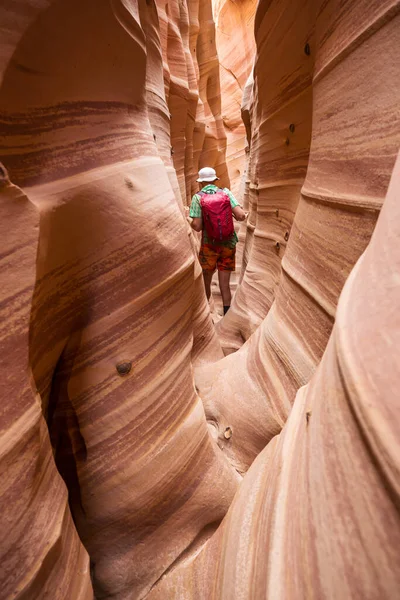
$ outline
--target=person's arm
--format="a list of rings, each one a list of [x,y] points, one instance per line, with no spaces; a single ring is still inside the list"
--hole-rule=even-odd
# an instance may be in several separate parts
[[[228,195],[230,199],[232,211],[232,213],[235,219],[239,221],[243,221],[247,218],[248,214],[248,213],[244,211],[235,198],[231,191],[227,188],[223,189]]]
[[[239,221],[243,221],[247,218],[248,214],[238,205],[232,209],[232,212],[235,219]]]
[[[201,232],[203,227],[202,226],[202,218],[200,217],[196,217],[194,218],[193,218],[190,224],[192,228],[193,229],[197,232]]]
[[[201,232],[203,227],[202,218],[202,212],[201,208],[200,201],[198,194],[195,194],[192,199],[191,205],[189,213],[189,222],[193,230],[197,232]]]

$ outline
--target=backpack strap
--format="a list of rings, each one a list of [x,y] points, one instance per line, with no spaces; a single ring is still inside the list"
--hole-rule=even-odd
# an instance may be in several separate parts
[[[216,192],[212,192],[214,193],[212,194],[209,194],[205,192],[201,191],[200,191],[196,194],[200,196],[200,197],[208,195],[213,195],[215,193],[219,192],[220,191],[225,191],[221,188],[217,188]]]

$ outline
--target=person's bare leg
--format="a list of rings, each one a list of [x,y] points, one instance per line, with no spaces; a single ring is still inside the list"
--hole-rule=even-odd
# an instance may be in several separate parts
[[[227,312],[227,308],[230,307],[231,302],[231,298],[230,281],[231,271],[218,271],[219,285],[223,302],[224,310],[224,314]]]
[[[210,299],[211,293],[211,283],[213,275],[213,271],[207,271],[203,270],[203,276],[206,294],[208,300]]]

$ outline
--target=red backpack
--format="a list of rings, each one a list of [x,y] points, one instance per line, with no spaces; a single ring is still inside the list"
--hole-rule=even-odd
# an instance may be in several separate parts
[[[200,192],[200,203],[202,210],[203,223],[208,236],[215,243],[228,240],[234,235],[234,225],[232,215],[232,211],[230,199],[227,193],[220,189],[211,195],[204,192]]]

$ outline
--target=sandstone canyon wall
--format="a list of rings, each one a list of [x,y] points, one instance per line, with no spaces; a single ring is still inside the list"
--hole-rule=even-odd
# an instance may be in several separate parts
[[[219,63],[216,50],[215,25],[212,16],[211,0],[183,2],[168,2],[164,0],[157,0],[152,9],[159,15],[160,39],[164,70],[165,92],[170,118],[164,122],[164,130],[170,142],[170,147],[164,155],[168,162],[168,153],[172,155],[172,162],[178,178],[182,199],[189,204],[192,195],[198,191],[197,172],[201,167],[213,165],[225,186],[229,184],[225,160],[226,146],[226,137],[222,123],[219,71]],[[152,57],[155,53],[159,54],[159,49],[155,45],[147,56]],[[158,81],[156,96],[160,94],[162,87]],[[159,69],[152,68],[151,73],[160,75]]]
[[[219,438],[239,470],[245,470],[269,440],[280,431],[291,409],[296,391],[310,380],[325,350],[334,322],[339,295],[352,267],[368,243],[383,201],[399,145],[399,62],[395,57],[400,34],[397,2],[373,3],[367,13],[363,2],[352,3],[351,9],[338,11],[336,2],[319,5],[311,1],[300,5],[280,2],[260,3],[256,17],[255,32],[258,49],[254,77],[249,176],[250,214],[244,252],[245,270],[231,309],[218,327],[223,346],[241,349],[198,374],[197,383],[211,419],[218,426]],[[228,425],[237,433],[227,445],[222,434]],[[359,102],[358,94],[369,101]],[[276,62],[269,59],[274,52]]]
[[[78,534],[89,554],[96,598],[142,598],[155,582],[193,544],[201,543],[224,517],[237,487],[238,476],[209,436],[202,403],[193,386],[192,361],[201,360],[203,348],[219,359],[221,352],[210,319],[175,174],[172,170],[169,135],[169,114],[162,63],[167,64],[171,75],[168,100],[175,111],[174,93],[190,104],[188,77],[194,76],[181,61],[188,56],[188,9],[184,2],[168,2],[169,43],[179,42],[169,58],[162,50],[162,8],[151,2],[27,2],[1,8],[4,47],[0,96],[2,158],[14,184],[24,188],[29,200],[15,187],[10,200],[4,190],[8,214],[6,263],[16,283],[2,289],[8,314],[24,300],[24,319],[18,339],[21,364],[26,372],[20,409],[14,403],[21,393],[16,386],[7,392],[10,405],[9,420],[4,423],[2,447],[22,461],[9,473],[10,458],[4,457],[8,511],[2,515],[14,534],[3,539],[2,595],[21,598],[28,580],[34,581],[37,599],[50,587],[49,597],[71,598],[76,587],[90,594],[88,559],[72,525],[60,472],[69,491],[69,504]],[[7,355],[16,338],[4,336],[2,356],[6,357],[2,379],[12,386]],[[25,494],[15,508],[11,501],[24,487],[18,475],[25,464],[30,468]],[[19,242],[31,242],[24,252],[25,270],[18,273]],[[216,75],[219,65],[202,50],[202,62]],[[20,516],[29,506],[25,519],[33,522],[29,537]],[[219,153],[213,149],[212,135],[205,136],[205,152]],[[216,89],[216,83],[203,92],[203,104]],[[44,419],[47,423],[54,454],[52,460]],[[30,372],[38,395],[29,393]],[[182,87],[171,90],[175,76]],[[39,512],[29,494],[43,507]],[[15,234],[10,224],[14,210]],[[11,320],[4,332],[13,332]],[[18,210],[23,214],[18,230]],[[49,505],[55,509],[49,520]]]
[[[89,558],[76,532],[68,505],[68,492],[54,464],[47,426],[42,415],[40,397],[35,391],[29,366],[29,321],[35,281],[35,264],[39,233],[39,213],[21,190],[9,182],[6,171],[2,168],[0,182],[0,222],[2,249],[1,260],[1,355],[0,359],[2,408],[1,413],[1,448],[0,461],[1,487],[1,511],[0,518],[2,535],[1,548],[0,593],[2,598],[30,599],[55,597],[66,599],[89,600],[92,596],[89,572]]]
[[[247,144],[245,126],[242,119],[240,110],[245,86],[253,67],[255,52],[254,27],[254,20],[257,4],[256,0],[248,0],[244,2],[233,2],[225,0],[213,0],[213,10],[216,27],[216,44],[218,53],[220,77],[222,117],[227,139],[226,162],[229,175],[230,187],[235,196],[242,197],[240,186],[244,173],[246,161],[246,156],[245,152]]]
[[[253,0],[248,0],[244,2],[235,2],[223,0],[213,0],[213,12],[216,25],[216,44],[219,62],[222,119],[226,136],[226,164],[229,176],[230,188],[239,202],[248,210],[248,203],[245,197],[245,188],[247,177],[248,157],[249,149],[245,125],[243,121],[240,109],[246,84],[248,79],[252,72],[255,54],[254,21],[257,2]],[[236,249],[236,271],[231,278],[231,287],[233,293],[236,289],[238,280],[240,276],[240,268],[242,261],[242,254],[246,230],[245,225],[237,222],[235,228],[239,238],[239,243]],[[214,322],[218,322],[219,316],[222,312],[222,303],[217,279],[215,275],[212,287],[212,295],[218,308],[213,315]]]
[[[399,357],[400,168],[398,163],[380,216],[400,141],[399,84],[400,3],[393,0],[364,2],[261,0],[258,5],[252,43],[248,30],[256,5],[250,0],[233,2],[144,0],[27,0],[0,6],[1,41],[0,132],[2,167],[0,185],[2,286],[1,381],[3,411],[0,435],[1,501],[1,598],[102,599],[319,598],[394,598],[399,588]],[[248,162],[239,193],[251,214],[240,234],[244,244],[241,280],[231,310],[218,326],[218,335],[228,356],[223,356],[210,316],[195,254],[197,241],[184,218],[184,205],[195,190],[196,170],[207,163],[216,167],[223,184],[238,186],[237,165]],[[241,126],[232,104],[238,100],[238,86],[244,89]],[[222,37],[232,22],[241,23],[223,44]],[[243,64],[234,51],[243,35]],[[254,43],[254,75],[247,78]],[[228,60],[234,75],[221,74]],[[244,133],[251,148],[245,158]]]
[[[298,392],[292,411],[282,433],[271,441],[252,464],[221,526],[197,557],[168,574],[149,595],[149,600],[168,598],[190,599],[270,598],[296,600],[300,598],[395,598],[398,592],[400,577],[398,554],[400,539],[399,506],[399,416],[398,383],[400,372],[399,358],[393,350],[400,345],[399,286],[400,253],[391,249],[400,242],[400,161],[399,157],[387,198],[371,242],[351,272],[339,301],[336,322],[324,356],[312,381]]]

